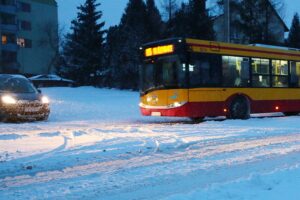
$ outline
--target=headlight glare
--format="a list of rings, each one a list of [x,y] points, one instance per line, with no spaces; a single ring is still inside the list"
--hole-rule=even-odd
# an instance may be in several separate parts
[[[49,98],[45,96],[43,96],[41,100],[43,104],[49,104],[50,102]]]
[[[16,99],[9,95],[6,95],[1,98],[1,99],[4,104],[16,104],[17,103]]]

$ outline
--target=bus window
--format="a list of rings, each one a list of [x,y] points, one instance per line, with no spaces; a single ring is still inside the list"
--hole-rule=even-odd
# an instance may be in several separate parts
[[[300,87],[300,62],[296,62],[292,61],[290,63],[290,68],[291,66],[290,70],[291,80],[290,78],[291,83],[291,87]]]
[[[249,83],[249,58],[245,57],[224,56],[223,56],[222,58],[223,76],[223,86],[228,87],[247,87]]]
[[[142,77],[143,81],[141,81],[142,89],[142,90],[152,88],[156,85],[153,84],[155,84],[154,79],[154,65],[152,64],[147,64],[146,66],[145,64],[144,70],[140,71],[142,72]]]
[[[146,92],[150,90],[168,88],[179,88],[187,86],[186,75],[186,64],[182,63],[178,55],[172,55],[170,56],[163,56],[156,59],[150,60],[146,60],[144,65],[142,66],[140,74],[141,74],[141,92]]]
[[[158,80],[157,81],[157,86],[174,87],[184,87],[186,82],[185,77],[185,69],[180,61],[179,57],[177,56],[164,56],[166,57],[162,57],[157,60],[157,69],[156,76]]]
[[[212,86],[219,86],[221,81],[220,80],[220,57],[219,55],[207,54],[192,54],[191,57],[189,65],[189,73],[190,87]]]
[[[270,60],[268,59],[252,58],[251,62],[252,70],[252,86],[255,87],[270,87],[270,72],[269,68],[270,64]]]
[[[288,87],[288,63],[287,61],[279,60],[272,60],[272,86],[275,87]]]

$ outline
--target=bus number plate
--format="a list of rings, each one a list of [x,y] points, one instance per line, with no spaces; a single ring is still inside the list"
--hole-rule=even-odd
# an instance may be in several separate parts
[[[161,116],[161,113],[159,112],[153,112],[152,111],[151,116]]]

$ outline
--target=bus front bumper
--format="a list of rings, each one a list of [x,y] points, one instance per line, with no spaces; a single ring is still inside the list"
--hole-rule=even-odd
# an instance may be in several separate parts
[[[224,110],[224,106],[225,106],[223,102],[187,102],[183,104],[183,105],[171,107],[170,106],[166,107],[162,107],[148,106],[140,104],[140,108],[142,115],[147,116],[156,116],[175,117],[187,117],[194,118],[210,116],[210,117],[217,116],[224,116],[227,114]]]
[[[167,106],[148,106],[143,104],[139,104],[142,115],[147,116],[161,116],[180,117],[188,117],[188,107],[189,107],[187,102],[182,102],[184,103],[178,103]]]

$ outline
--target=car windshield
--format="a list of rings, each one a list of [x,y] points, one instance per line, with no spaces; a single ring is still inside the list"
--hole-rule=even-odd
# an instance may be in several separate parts
[[[0,77],[0,91],[3,92],[22,93],[37,93],[37,89],[33,86],[31,82],[24,78],[14,77]]]
[[[179,56],[175,55],[171,55],[173,56],[168,56],[160,57],[155,60],[148,60],[142,68],[141,71],[141,92],[145,92],[149,91],[153,89],[170,88],[178,88],[186,86],[186,66],[180,60]]]

